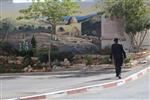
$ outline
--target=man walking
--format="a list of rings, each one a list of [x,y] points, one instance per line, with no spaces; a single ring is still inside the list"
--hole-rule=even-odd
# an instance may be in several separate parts
[[[110,56],[111,62],[113,58],[115,66],[116,74],[116,78],[117,76],[120,80],[121,78],[121,67],[123,63],[123,61],[126,57],[126,54],[124,50],[122,45],[120,44],[118,44],[118,38],[114,38],[114,44],[112,44],[111,48],[111,52]]]

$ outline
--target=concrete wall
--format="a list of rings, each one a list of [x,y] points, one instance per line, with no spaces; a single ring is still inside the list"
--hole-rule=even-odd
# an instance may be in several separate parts
[[[121,19],[112,19],[104,18],[104,16],[102,16],[101,24],[102,34],[102,39],[101,37],[102,41],[102,49],[109,45],[110,47],[113,42],[114,37],[115,38],[119,38],[119,40],[120,38],[119,43],[123,44],[125,50],[128,51],[130,47],[130,40],[128,36],[124,33],[123,22]]]

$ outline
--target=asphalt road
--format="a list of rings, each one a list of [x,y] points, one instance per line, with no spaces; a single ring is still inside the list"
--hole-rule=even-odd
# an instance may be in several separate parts
[[[12,76],[0,77],[1,78],[0,81],[1,84],[0,91],[1,89],[0,94],[1,98],[4,99],[16,98],[26,96],[34,95],[44,93],[57,91],[67,89],[81,85],[88,85],[89,82],[92,82],[93,84],[92,80],[99,80],[101,83],[103,80],[106,82],[109,81],[111,81],[110,76],[113,77],[115,76],[114,72],[108,74],[100,75],[96,73],[95,75],[79,74],[67,75],[43,75],[45,76],[40,75],[34,76]],[[114,78],[111,79],[114,80]],[[105,80],[103,79],[107,79]]]
[[[72,95],[64,97],[58,98],[53,99],[56,100],[150,100],[150,73],[147,73],[147,74],[134,81],[131,82],[118,87],[111,88],[100,91],[96,93],[88,93]]]

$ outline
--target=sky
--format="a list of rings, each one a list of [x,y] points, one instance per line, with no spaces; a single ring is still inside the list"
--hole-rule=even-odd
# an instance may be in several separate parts
[[[13,0],[13,3],[28,3],[32,2],[32,0]],[[92,2],[94,0],[83,0],[81,1],[88,2]],[[40,0],[43,1],[45,0]],[[78,1],[80,0],[76,0]]]

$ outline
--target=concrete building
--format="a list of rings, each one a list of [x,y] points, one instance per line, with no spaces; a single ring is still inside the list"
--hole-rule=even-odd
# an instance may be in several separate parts
[[[122,45],[123,43],[124,49],[128,51],[131,45],[130,44],[130,40],[128,36],[126,34],[123,27],[123,21],[121,19],[117,19],[113,18],[115,19],[111,19],[105,18],[103,15],[101,18],[101,41],[102,43],[101,48],[105,48],[107,46],[111,46],[112,42],[113,44],[113,39],[115,38],[119,38],[119,41]]]

